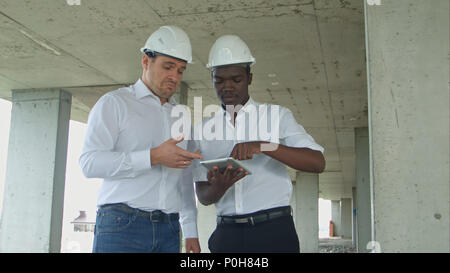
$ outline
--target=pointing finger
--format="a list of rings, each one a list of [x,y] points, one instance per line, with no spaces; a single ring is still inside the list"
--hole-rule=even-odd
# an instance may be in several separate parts
[[[179,155],[180,155],[189,159],[203,159],[203,156],[198,153],[194,153],[183,149],[181,148],[179,148],[179,153],[178,151]]]

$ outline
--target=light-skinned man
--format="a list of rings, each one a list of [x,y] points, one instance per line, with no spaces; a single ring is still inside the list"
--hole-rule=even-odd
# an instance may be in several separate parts
[[[182,183],[182,176],[191,174],[186,172],[193,159],[202,159],[200,153],[186,151],[186,143],[182,136],[171,136],[171,110],[177,104],[172,97],[176,91],[186,69],[192,58],[191,45],[187,34],[176,26],[163,26],[151,34],[142,50],[142,77],[133,85],[110,92],[101,97],[90,112],[83,150],[79,162],[85,177],[103,179],[99,193],[93,252],[180,252],[180,222],[182,227],[187,252],[200,252],[195,219],[195,203],[193,186],[188,183]]]

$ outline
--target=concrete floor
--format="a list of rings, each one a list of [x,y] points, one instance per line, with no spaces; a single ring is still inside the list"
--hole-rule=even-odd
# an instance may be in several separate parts
[[[355,248],[352,244],[352,239],[350,238],[334,237],[330,237],[328,238],[320,238],[319,241],[319,253],[356,253],[356,249]]]

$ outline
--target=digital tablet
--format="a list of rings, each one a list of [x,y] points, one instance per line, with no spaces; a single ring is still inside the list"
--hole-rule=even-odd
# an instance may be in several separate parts
[[[209,170],[214,171],[213,166],[218,166],[220,171],[224,171],[227,166],[232,165],[232,169],[243,168],[244,172],[248,172],[248,174],[251,174],[251,171],[246,167],[244,163],[231,157],[227,157],[227,158],[216,159],[212,160],[200,161],[200,162],[203,166]]]

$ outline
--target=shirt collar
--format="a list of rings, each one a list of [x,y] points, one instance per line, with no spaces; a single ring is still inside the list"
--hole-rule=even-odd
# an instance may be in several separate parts
[[[238,112],[238,116],[239,115],[244,112],[246,112],[250,105],[254,105],[256,106],[257,104],[250,96],[249,99],[244,105]],[[219,112],[221,113],[229,119],[231,118],[229,114],[223,107],[223,105],[220,106]]]
[[[148,96],[160,103],[160,100],[158,96],[157,96],[151,91],[148,88],[143,82],[140,78],[139,78],[135,84],[133,86],[134,92],[135,90],[135,95],[136,99],[140,100],[141,99]],[[172,105],[176,105],[176,101],[172,96],[169,100],[168,102]]]

